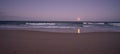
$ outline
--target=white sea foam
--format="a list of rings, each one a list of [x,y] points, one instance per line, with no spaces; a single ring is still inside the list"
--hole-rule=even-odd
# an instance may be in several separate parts
[[[120,23],[109,23],[112,25],[116,26],[120,26]]]
[[[26,23],[26,25],[56,25],[56,23]]]

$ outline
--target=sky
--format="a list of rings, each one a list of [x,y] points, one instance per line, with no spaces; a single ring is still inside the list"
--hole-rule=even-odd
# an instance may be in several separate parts
[[[52,21],[73,21],[78,19],[76,18],[80,18],[81,21],[120,21],[120,0],[0,0],[0,20],[31,20],[44,21],[42,20],[49,21],[47,20]]]

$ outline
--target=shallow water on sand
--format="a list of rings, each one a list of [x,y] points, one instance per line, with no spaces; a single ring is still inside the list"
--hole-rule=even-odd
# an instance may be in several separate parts
[[[93,32],[120,32],[120,26],[110,26],[106,25],[108,26],[104,25],[84,25],[80,26],[82,25],[76,26],[62,25],[57,26],[59,25],[0,25],[0,30],[24,30],[37,31],[41,31],[54,32],[67,33],[80,33]]]

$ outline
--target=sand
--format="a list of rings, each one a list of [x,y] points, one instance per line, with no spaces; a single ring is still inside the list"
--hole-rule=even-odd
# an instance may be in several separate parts
[[[34,31],[17,30],[0,30],[0,54],[120,54],[120,32],[101,32],[87,33],[83,33],[79,34],[75,33],[56,33],[50,32]]]

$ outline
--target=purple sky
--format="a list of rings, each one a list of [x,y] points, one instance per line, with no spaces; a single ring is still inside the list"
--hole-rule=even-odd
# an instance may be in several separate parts
[[[78,16],[79,18],[80,16],[81,20],[94,20],[92,21],[96,20],[100,21],[105,20],[116,20],[120,21],[120,0],[0,0],[0,20],[76,20]]]

